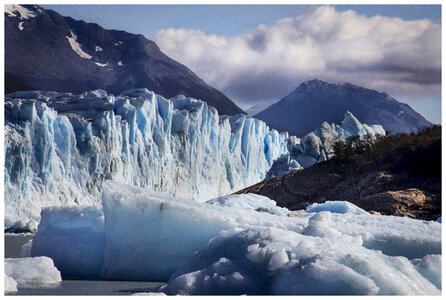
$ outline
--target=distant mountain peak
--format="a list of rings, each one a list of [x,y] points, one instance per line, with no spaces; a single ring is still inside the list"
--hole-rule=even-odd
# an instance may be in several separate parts
[[[300,84],[296,90],[301,91],[307,90],[311,90],[320,87],[324,87],[329,85],[329,83],[315,78],[316,79],[305,81]]]
[[[302,83],[291,93],[280,100],[254,116],[254,117],[262,120],[269,124],[273,124],[293,132],[308,132],[314,130],[321,122],[340,123],[346,110],[357,116],[360,122],[370,125],[377,124],[382,125],[385,130],[389,130],[393,133],[406,132],[406,133],[415,132],[422,128],[433,125],[406,104],[399,102],[385,93],[355,85],[347,82],[334,84],[317,79],[313,79]]]

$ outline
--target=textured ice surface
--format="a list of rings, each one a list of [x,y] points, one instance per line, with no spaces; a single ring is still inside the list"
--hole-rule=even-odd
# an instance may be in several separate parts
[[[281,208],[273,206],[274,201],[250,195],[235,195],[201,203],[127,185],[105,182],[103,195],[105,223],[102,227],[102,215],[97,207],[86,208],[82,211],[78,208],[45,209],[36,239],[43,245],[62,245],[66,242],[69,247],[41,248],[52,253],[40,255],[54,256],[55,265],[59,268],[57,261],[65,263],[61,270],[76,270],[71,276],[86,276],[107,279],[169,281],[161,291],[167,294],[266,294],[438,294],[441,287],[441,224],[399,217],[351,213],[356,211],[353,205],[345,202],[331,203],[330,208],[345,208],[342,213],[302,211],[295,217],[265,212],[256,208],[268,206],[270,212],[280,212]],[[105,241],[93,236],[94,227],[97,235],[105,237]],[[93,272],[89,274],[79,272],[86,270]],[[91,262],[102,260],[103,264]],[[95,251],[85,250],[87,246]]]
[[[18,92],[7,96],[5,103],[5,145],[6,150],[5,173],[5,216],[10,226],[18,220],[39,219],[41,207],[101,203],[100,195],[102,183],[108,179],[165,192],[174,196],[203,201],[227,194],[263,180],[267,172],[276,158],[287,152],[288,133],[279,134],[276,130],[269,130],[265,123],[244,115],[230,116],[219,116],[216,109],[201,101],[180,96],[168,100],[145,89],[125,91],[116,97],[100,90],[83,93],[77,96],[68,93],[44,92]]]
[[[9,293],[16,292],[17,290],[17,282],[11,277],[5,274],[5,293]]]
[[[165,281],[198,250],[202,247],[220,231],[224,229],[235,228],[244,228],[255,225],[273,226],[298,231],[303,229],[304,220],[292,219],[248,209],[242,209],[205,203],[196,203],[158,193],[151,193],[144,190],[128,186],[117,185],[107,181],[103,186],[104,190],[103,195],[105,222],[106,244],[102,277],[106,279]],[[263,204],[264,198],[259,203]]]
[[[43,209],[41,219],[36,236],[33,238],[31,248],[31,256],[46,256],[52,258],[55,265],[64,277],[70,277],[99,278],[104,258],[105,239],[104,224],[104,217],[101,209],[93,206],[89,207],[84,207],[51,207]]]
[[[35,257],[29,258],[5,258],[5,274],[10,277],[16,282],[18,287],[23,286],[36,286],[56,284],[60,282],[61,280],[60,272],[54,267],[52,259],[45,257]],[[58,245],[52,245],[55,247]]]
[[[323,238],[304,235],[295,232],[268,227],[254,227],[244,230],[234,230],[222,232],[205,247],[199,251],[171,277],[168,283],[159,290],[168,294],[253,294],[344,295],[440,295],[440,291],[428,277],[424,277],[405,256],[388,256],[379,251],[374,251],[362,247],[360,240],[351,237],[339,238],[327,237]]]
[[[284,154],[279,158],[275,160],[271,168],[267,174],[267,178],[276,176],[298,169],[308,167],[318,162],[325,161],[333,156],[333,146],[336,141],[341,141],[353,136],[359,136],[360,139],[367,137],[374,139],[379,136],[385,135],[385,131],[381,125],[372,125],[362,124],[348,111],[344,114],[344,119],[340,125],[324,123],[314,131],[309,133],[301,138],[291,137],[288,140],[288,152]]]
[[[359,215],[362,214],[369,214],[369,213],[353,204],[347,201],[327,201],[323,203],[316,203],[309,205],[306,209],[307,212],[312,212],[329,211],[333,213],[337,213],[346,214],[346,213]]]
[[[254,210],[262,212],[266,212],[278,215],[287,216],[290,212],[288,209],[277,206],[275,201],[268,198],[264,196],[250,193],[246,194],[237,194],[225,196],[209,200],[205,203],[211,204],[215,206],[231,207],[241,209],[247,209]]]

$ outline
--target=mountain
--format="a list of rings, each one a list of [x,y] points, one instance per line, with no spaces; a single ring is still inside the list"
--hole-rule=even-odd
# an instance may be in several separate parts
[[[44,9],[35,5],[5,5],[5,74],[28,86],[41,90],[51,90],[62,92],[80,93],[87,90],[102,89],[115,94],[134,88],[147,88],[167,98],[173,97],[180,94],[200,99],[217,108],[220,114],[232,115],[245,113],[222,93],[211,87],[185,66],[171,59],[159,50],[157,45],[140,34],[133,34],[123,31],[107,30],[98,25],[62,16],[54,11]],[[11,92],[10,88],[6,85],[6,91]]]
[[[348,201],[368,211],[382,214],[404,216],[427,220],[436,220],[441,214],[441,126],[434,126],[410,135],[402,134],[383,137],[369,150],[357,156],[346,157],[342,155],[315,165],[265,180],[238,193],[254,193],[266,196],[276,201],[278,205],[293,210],[305,209],[309,204],[337,200]]]
[[[396,133],[404,132],[406,133],[415,132],[422,128],[433,125],[406,104],[399,102],[387,94],[364,88],[348,83],[332,84],[315,79],[301,84],[291,93],[276,103],[254,116],[255,118],[263,120],[268,124],[273,124],[295,132],[305,133],[313,130],[324,121],[338,123],[342,120],[345,111],[349,111],[355,115],[359,121],[369,124],[380,124],[386,130]]]

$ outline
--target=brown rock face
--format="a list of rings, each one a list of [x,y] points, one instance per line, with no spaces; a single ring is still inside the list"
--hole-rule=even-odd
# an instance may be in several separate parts
[[[398,143],[393,143],[394,149],[392,156],[378,159],[366,159],[362,156],[350,162],[346,162],[336,158],[307,168],[269,179],[240,191],[237,193],[257,193],[268,197],[276,201],[278,205],[293,210],[305,209],[309,204],[320,203],[330,200],[348,201],[372,213],[401,216],[427,220],[436,220],[441,214],[441,174],[438,170],[441,165],[441,149],[440,136],[442,131],[438,128],[431,132],[413,136],[409,139],[412,148],[408,153],[398,148]],[[415,145],[412,139],[422,140],[423,147]],[[367,152],[366,157],[374,157]],[[390,144],[387,140],[383,144]],[[406,147],[405,142],[401,145]]]

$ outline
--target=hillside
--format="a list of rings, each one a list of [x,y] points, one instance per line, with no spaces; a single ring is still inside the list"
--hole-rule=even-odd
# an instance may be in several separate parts
[[[269,179],[242,190],[237,193],[254,193],[266,196],[276,201],[278,205],[293,210],[304,209],[307,205],[317,202],[324,202],[328,200],[342,200],[349,201],[368,211],[388,215],[407,216],[413,218],[428,220],[436,220],[441,214],[441,126],[434,126],[421,131],[417,134],[402,134],[384,137],[372,146],[352,148],[345,145],[338,145],[337,156],[332,159],[301,170],[294,171],[287,174]]]
[[[245,113],[221,92],[211,87],[185,66],[162,53],[156,44],[142,35],[115,30],[107,30],[98,25],[62,16],[54,11],[44,9],[36,5],[7,5],[5,12],[5,75],[35,89],[62,92],[70,92],[76,94],[89,90],[102,89],[110,93],[117,94],[129,89],[146,88],[169,99],[180,94],[185,96],[200,99],[217,108],[220,114],[232,115]],[[23,89],[21,85],[10,85],[10,81],[6,81],[5,86],[7,93]]]

